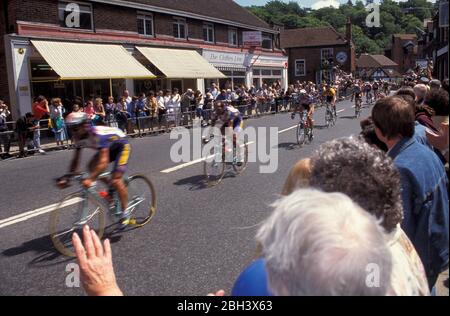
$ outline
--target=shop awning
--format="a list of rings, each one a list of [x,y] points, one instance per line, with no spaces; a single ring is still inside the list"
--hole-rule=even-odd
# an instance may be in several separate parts
[[[193,50],[169,49],[162,48],[140,47],[136,48],[156,67],[168,78],[177,79],[198,79],[202,78],[207,79],[225,78],[225,76],[198,53]]]
[[[119,45],[103,44],[48,41],[32,40],[31,42],[48,64],[49,64],[62,80],[91,79],[111,79],[134,78],[155,78],[155,76],[127,52],[125,48]]]
[[[228,65],[214,64],[215,68],[221,71],[241,71],[245,72],[246,70],[247,69],[243,66],[235,65]]]

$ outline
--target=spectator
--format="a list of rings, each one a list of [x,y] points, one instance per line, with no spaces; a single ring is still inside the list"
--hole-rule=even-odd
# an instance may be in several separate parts
[[[449,221],[448,212],[448,196],[447,191],[448,179],[445,173],[444,167],[435,154],[428,148],[418,143],[414,137],[414,112],[410,105],[402,99],[394,97],[388,97],[377,102],[373,108],[372,117],[375,125],[378,138],[386,144],[389,149],[388,154],[394,161],[401,175],[402,195],[405,216],[402,227],[414,245],[424,264],[430,288],[434,286],[439,275],[448,264]]]
[[[123,96],[125,99],[127,106],[132,102],[132,97],[131,97],[129,92],[128,90],[124,90]]]
[[[163,91],[159,91],[156,99],[157,101],[158,106],[158,110],[159,124],[161,124],[163,118],[167,111],[165,104],[165,101]]]
[[[106,115],[105,110],[103,104],[103,100],[100,98],[96,98],[94,102],[94,115],[95,113],[93,120],[94,125],[104,125]]]
[[[191,105],[196,103],[195,102],[194,93],[192,89],[187,89],[187,90],[183,95],[181,98],[181,109],[183,113],[187,112],[191,110]]]
[[[125,132],[126,134],[128,125],[128,120],[130,117],[128,110],[127,103],[125,97],[121,97],[119,101],[116,106],[117,111],[116,116],[115,115],[118,124],[118,128]]]
[[[176,87],[175,89],[174,87],[173,92],[171,99],[171,103],[175,119],[176,124],[177,126],[180,122],[182,109],[181,104],[182,97],[180,96],[179,91]]]
[[[105,121],[111,124],[115,119],[114,120],[117,110],[117,106],[115,102],[114,101],[114,97],[110,96],[109,98],[108,96],[108,101],[105,105],[104,107],[105,113]]]
[[[416,98],[415,99],[417,105],[423,105],[425,100],[425,97],[428,91],[428,86],[427,86],[424,84],[418,84],[413,87]]]
[[[218,97],[214,100],[224,102],[228,101],[228,97],[227,92],[226,90],[221,90],[221,93],[217,96]]]
[[[211,85],[211,86],[208,92],[211,93],[212,96],[215,101],[220,93],[219,89],[217,87],[216,83],[213,82]]]
[[[375,148],[377,148],[384,152],[387,152],[388,150],[387,146],[377,137],[374,124],[372,118],[368,118],[360,122],[362,131],[360,135],[361,135],[366,142],[370,145]]]
[[[157,118],[158,112],[158,105],[157,100],[155,97],[155,93],[152,91],[151,90],[147,98],[147,104],[149,109],[148,111],[148,115],[152,120],[152,121]]]
[[[9,136],[7,121],[11,113],[10,112],[7,105],[5,104],[3,100],[0,100],[0,153],[4,158],[8,158],[10,155],[9,156],[10,146],[10,134]],[[3,145],[4,152],[2,155],[2,147]]]
[[[275,210],[258,231],[257,239],[263,246],[263,256],[265,260],[270,291],[277,296],[356,296],[375,295],[384,296],[391,293],[391,274],[392,268],[391,255],[381,229],[373,217],[363,210],[346,196],[339,193],[328,194],[313,190],[299,190],[275,203]],[[379,269],[380,282],[378,287],[369,287],[366,283],[368,266],[375,264]]]
[[[309,186],[312,170],[311,159],[302,159],[294,165],[287,179],[282,192],[282,195],[286,196],[291,194],[294,191],[299,188],[305,188]]]
[[[32,130],[34,130],[33,139],[34,147],[38,150],[40,154],[45,154],[45,151],[41,150],[40,135],[41,135],[40,130],[40,122],[43,118],[48,117],[50,111],[49,107],[48,102],[44,96],[38,96],[32,106],[32,113],[34,117],[34,125],[36,127]]]
[[[87,101],[86,106],[84,109],[84,111],[87,115],[90,120],[94,120],[95,116],[95,111],[93,101]]]
[[[50,113],[51,123],[52,129],[55,135],[56,146],[64,147],[64,142],[66,138],[64,119],[64,114],[65,110],[61,102],[61,98],[54,98],[51,102]]]
[[[204,105],[205,99],[203,96],[203,95],[200,90],[197,90],[195,93],[194,97],[195,99],[196,112],[196,116],[200,119],[202,124],[205,117],[203,107],[204,109]]]
[[[431,80],[429,84],[431,92],[432,91],[441,89],[441,85],[442,86],[440,81],[436,79],[432,79],[434,80]]]
[[[34,135],[34,128],[36,125],[32,123],[35,122],[33,113],[27,113],[24,117],[19,118],[16,122],[16,126],[15,131],[17,133],[19,150],[19,158],[23,158],[23,157],[27,156],[27,151],[25,151],[25,146],[30,142],[32,142]]]
[[[400,175],[393,162],[381,151],[372,147],[359,138],[352,137],[334,140],[323,145],[311,158],[312,170],[310,181],[310,185],[326,192],[339,192],[347,195],[355,202],[368,212],[378,219],[385,232],[384,238],[388,244],[392,256],[393,268],[392,274],[393,278],[392,289],[394,295],[406,296],[429,295],[428,283],[421,260],[405,233],[400,227],[403,217],[403,210],[401,194]]]
[[[447,92],[449,93],[450,92],[449,89],[449,80],[447,77],[444,81],[443,79],[442,85],[442,89]]]

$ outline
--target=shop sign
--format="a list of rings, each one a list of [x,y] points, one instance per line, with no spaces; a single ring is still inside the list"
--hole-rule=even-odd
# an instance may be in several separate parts
[[[243,45],[246,46],[254,46],[258,47],[262,46],[262,32],[258,31],[250,31],[248,32],[243,32]]]
[[[244,66],[245,58],[245,54],[228,53],[215,51],[203,50],[203,57],[209,62],[213,64],[228,65],[237,65]]]

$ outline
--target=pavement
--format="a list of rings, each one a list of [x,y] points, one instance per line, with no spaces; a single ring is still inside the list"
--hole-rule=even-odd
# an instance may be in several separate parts
[[[313,143],[299,148],[296,144],[295,127],[297,121],[292,121],[289,114],[270,115],[246,121],[246,126],[263,127],[277,127],[280,132],[277,146],[265,145],[278,153],[278,170],[272,174],[259,173],[260,163],[251,163],[243,175],[236,177],[230,174],[215,188],[207,188],[202,185],[203,167],[201,163],[173,163],[169,154],[176,139],[171,140],[167,134],[131,139],[132,151],[129,174],[140,173],[149,177],[157,188],[158,210],[154,220],[145,227],[112,236],[113,259],[118,284],[127,295],[163,295],[202,296],[212,291],[224,289],[229,293],[234,282],[242,270],[254,257],[256,248],[254,237],[259,225],[271,212],[271,204],[278,198],[291,167],[300,159],[308,157],[322,144],[333,139],[359,133],[359,120],[353,119],[354,111],[349,101],[345,101],[338,106],[340,116],[335,128],[324,129],[324,109],[319,109],[315,117],[317,128]],[[82,288],[67,286],[73,261],[56,253],[48,236],[49,209],[67,194],[73,192],[73,187],[62,192],[53,185],[54,179],[66,173],[73,153],[66,151],[51,151],[46,155],[0,161],[0,178],[2,182],[0,213],[0,295],[84,295]],[[83,156],[83,163],[87,163],[94,151]],[[370,109],[364,108],[362,118],[369,116]],[[253,144],[250,148],[250,154],[258,149]]]

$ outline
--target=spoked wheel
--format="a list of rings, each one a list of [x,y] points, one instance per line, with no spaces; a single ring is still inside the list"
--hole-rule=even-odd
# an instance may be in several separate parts
[[[206,183],[207,181],[208,186],[215,186],[221,182],[225,174],[225,167],[224,158],[221,151],[218,146],[213,146],[215,147],[211,147],[210,151],[204,162],[204,172]]]
[[[128,208],[132,213],[130,225],[138,227],[142,227],[150,222],[153,218],[156,213],[157,208],[157,204],[156,191],[153,184],[149,179],[142,175],[134,175],[129,178],[127,186],[128,192]]]
[[[62,254],[69,257],[76,257],[72,241],[72,235],[76,232],[82,239],[82,230],[84,225],[88,225],[90,229],[94,230],[101,240],[103,236],[105,228],[105,215],[107,211],[104,205],[91,196],[85,197],[81,193],[77,193],[64,198],[50,215],[49,228],[50,237],[56,249]]]
[[[297,130],[297,141],[300,146],[304,144],[305,144],[306,139],[306,135],[304,127],[304,124],[300,122],[298,125]]]
[[[233,165],[234,171],[239,175],[243,173],[246,169],[248,165],[248,146],[246,143],[242,148],[238,145],[236,152],[236,161]]]

